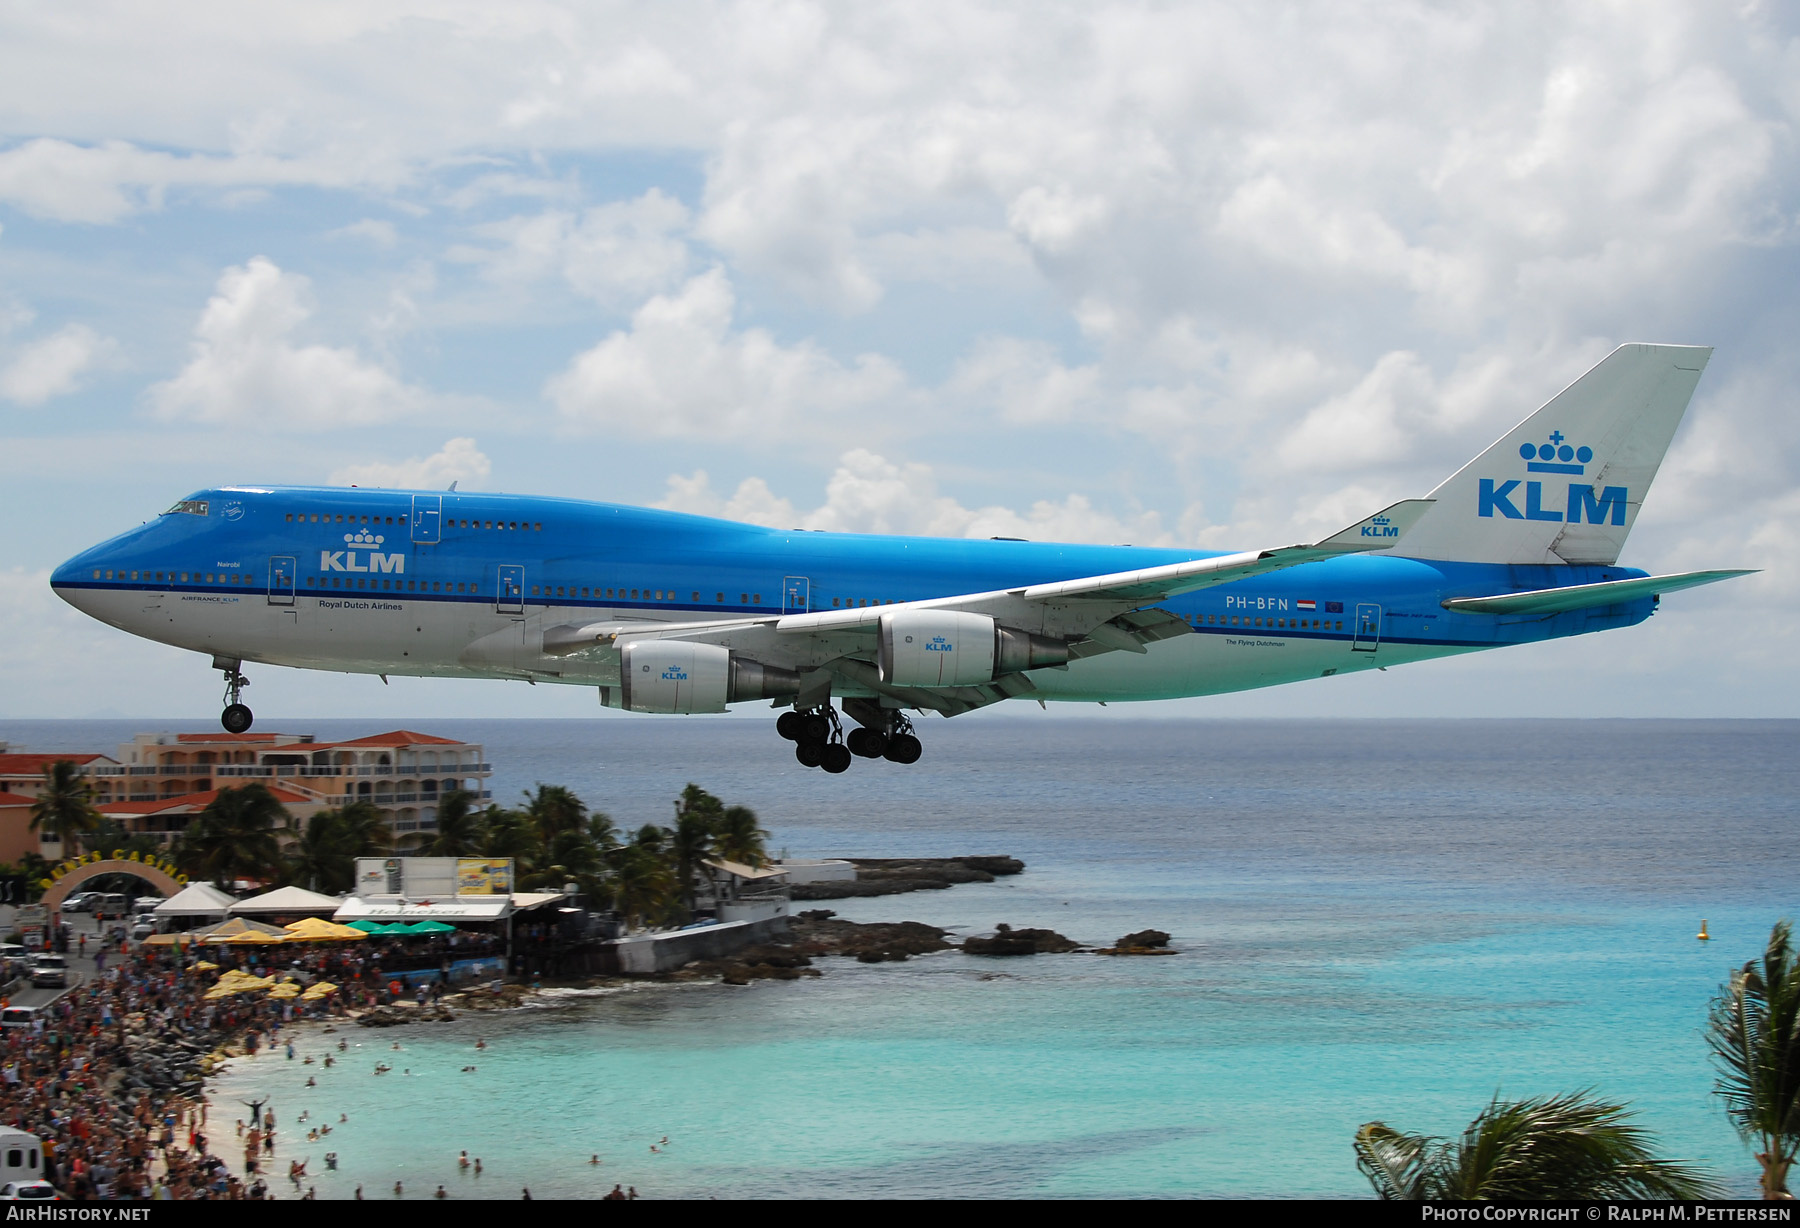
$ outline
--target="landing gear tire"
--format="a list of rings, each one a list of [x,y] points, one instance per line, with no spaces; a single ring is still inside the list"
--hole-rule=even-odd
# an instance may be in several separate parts
[[[791,710],[783,713],[777,720],[777,734],[787,740],[797,742],[801,740],[803,716],[799,713]]]
[[[252,727],[253,715],[250,709],[241,702],[241,692],[250,682],[239,671],[240,660],[214,657],[214,666],[222,671],[225,683],[224,708],[221,717],[221,724],[226,731],[233,734],[242,734]]]
[[[900,733],[889,739],[883,756],[894,763],[911,764],[917,762],[922,754],[922,744],[918,738],[908,733]]]
[[[827,747],[825,743],[816,741],[802,740],[795,747],[795,758],[803,766],[809,768],[819,767],[825,762]]]
[[[833,732],[833,722],[820,712],[815,711],[800,715],[800,741],[824,744]]]
[[[850,750],[842,743],[831,743],[822,747],[822,761],[820,765],[826,771],[833,774],[840,774],[847,770],[853,760]]]
[[[882,757],[887,747],[887,739],[878,731],[866,728],[857,728],[846,735],[845,744],[850,752],[857,756],[872,759]]]

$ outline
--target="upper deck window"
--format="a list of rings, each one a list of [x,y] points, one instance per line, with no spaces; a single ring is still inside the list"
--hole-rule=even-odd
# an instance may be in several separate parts
[[[208,515],[209,503],[205,500],[184,500],[178,502],[167,510],[163,515],[178,514],[190,514],[204,517]]]

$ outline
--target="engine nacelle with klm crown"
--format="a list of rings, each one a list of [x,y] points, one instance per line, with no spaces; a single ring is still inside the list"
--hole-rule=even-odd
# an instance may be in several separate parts
[[[737,656],[722,646],[675,640],[644,640],[620,645],[620,687],[600,687],[602,704],[640,712],[670,714],[723,713],[731,703],[796,695],[801,684],[798,673]]]
[[[981,685],[1001,675],[1067,664],[1070,648],[1066,642],[999,625],[990,616],[954,610],[901,610],[882,617],[878,663],[880,680],[893,686],[934,687]]]

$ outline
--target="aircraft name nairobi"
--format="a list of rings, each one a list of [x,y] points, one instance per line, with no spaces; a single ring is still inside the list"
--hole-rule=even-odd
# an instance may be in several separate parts
[[[1496,513],[1507,519],[1578,523],[1604,524],[1624,526],[1628,500],[1628,488],[1620,486],[1604,486],[1597,495],[1591,485],[1568,484],[1565,513],[1543,505],[1543,481],[1525,481],[1525,506],[1522,512],[1512,501],[1522,481],[1510,479],[1497,484],[1495,479],[1481,478],[1478,491],[1478,517],[1493,518]]]
[[[321,550],[319,569],[326,572],[391,573],[404,574],[405,553],[382,553],[371,551],[365,553],[369,562],[365,565],[358,564],[358,551],[325,551]]]

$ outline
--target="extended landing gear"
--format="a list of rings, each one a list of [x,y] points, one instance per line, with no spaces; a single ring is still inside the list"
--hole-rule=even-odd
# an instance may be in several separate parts
[[[869,716],[873,720],[844,734],[836,711],[829,704],[816,709],[787,711],[777,720],[777,733],[795,743],[795,758],[800,764],[836,774],[847,770],[854,757],[883,758],[901,764],[915,763],[922,755],[922,744],[914,734],[910,720],[898,711],[877,709],[868,704],[869,713],[851,710],[856,701],[846,701],[845,709],[860,721]]]
[[[221,724],[226,731],[233,734],[245,733],[252,727],[254,717],[251,709],[240,701],[242,689],[249,685],[249,680],[238,671],[239,661],[221,662],[215,658],[215,663],[222,671],[226,684],[224,709],[221,716]]]
[[[777,721],[777,733],[795,743],[795,758],[803,766],[810,768],[817,767],[834,774],[843,773],[850,765],[852,755],[843,743],[841,729],[836,712],[829,704],[812,710],[786,712]]]

